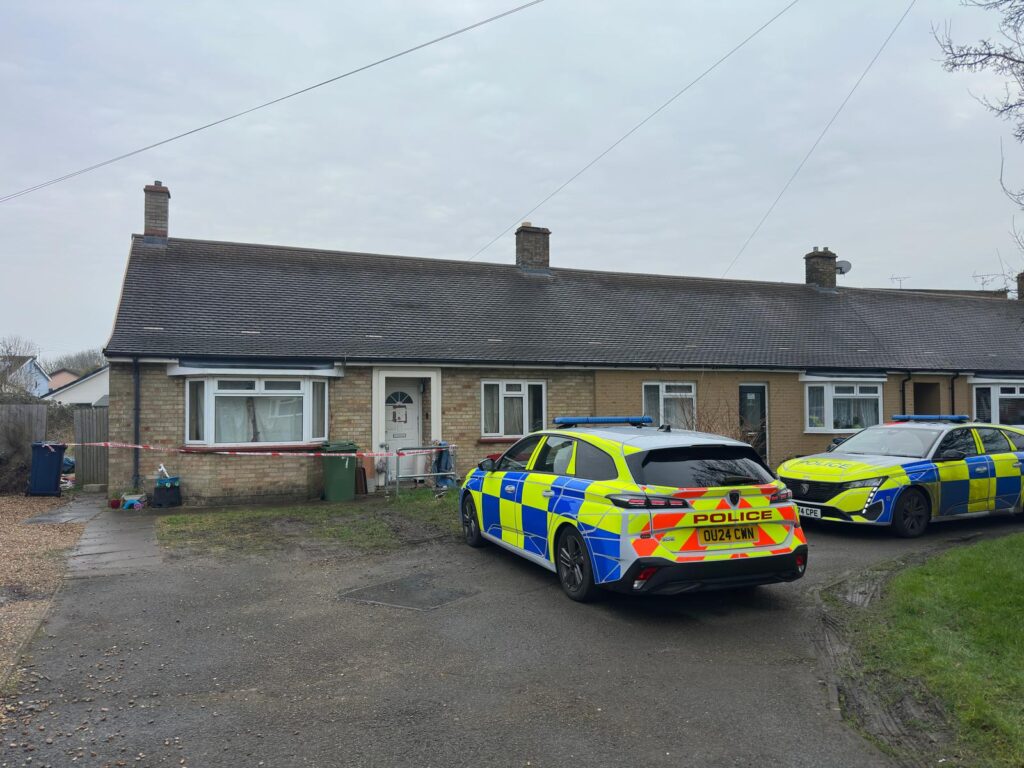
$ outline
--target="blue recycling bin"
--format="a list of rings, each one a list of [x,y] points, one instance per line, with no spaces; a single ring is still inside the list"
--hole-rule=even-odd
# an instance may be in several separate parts
[[[32,442],[32,460],[29,484],[26,494],[36,496],[61,496],[60,479],[66,445],[62,443],[42,442]]]

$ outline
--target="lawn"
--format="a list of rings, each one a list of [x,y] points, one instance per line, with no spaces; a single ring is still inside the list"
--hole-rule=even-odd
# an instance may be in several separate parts
[[[255,551],[273,549],[311,540],[326,544],[333,543],[356,552],[383,552],[417,541],[458,535],[457,491],[452,490],[438,499],[430,489],[404,491],[400,496],[370,496],[343,503],[312,502],[283,506],[251,506],[201,510],[164,516],[156,521],[159,541],[168,547],[184,547],[204,551]]]
[[[919,680],[944,704],[952,716],[960,745],[969,756],[965,765],[1024,766],[1024,546],[1024,533],[952,550],[893,578],[882,601],[862,618],[857,634],[865,667],[890,681],[895,689]]]

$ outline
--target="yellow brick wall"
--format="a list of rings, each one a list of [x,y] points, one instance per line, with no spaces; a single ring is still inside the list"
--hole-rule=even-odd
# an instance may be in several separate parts
[[[441,376],[442,400],[442,433],[445,439],[457,445],[457,466],[460,474],[464,474],[488,454],[503,452],[513,440],[491,441],[481,438],[481,381],[486,380],[518,380],[543,381],[546,385],[548,427],[552,418],[559,415],[595,415],[594,394],[594,372],[548,369],[537,370],[466,368],[443,368]]]

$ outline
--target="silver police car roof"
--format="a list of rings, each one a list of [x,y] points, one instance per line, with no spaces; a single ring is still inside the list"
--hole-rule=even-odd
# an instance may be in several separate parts
[[[618,426],[609,426],[593,427],[582,425],[563,429],[544,430],[547,434],[572,433],[587,434],[632,446],[642,450],[717,445],[724,445],[749,447],[748,444],[725,436],[695,431],[683,430],[662,431],[652,427]]]

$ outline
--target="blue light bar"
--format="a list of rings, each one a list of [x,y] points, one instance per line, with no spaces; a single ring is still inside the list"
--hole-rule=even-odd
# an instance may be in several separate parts
[[[587,424],[596,425],[600,424],[609,425],[613,424],[638,425],[653,424],[652,418],[648,416],[581,416],[577,417],[565,416],[553,418],[554,425],[566,426]]]
[[[913,415],[902,414],[898,415],[893,415],[892,420],[899,422],[950,422],[961,423],[970,421],[969,416],[965,415],[942,414],[930,415]]]

